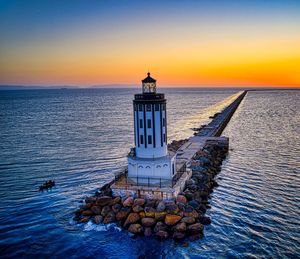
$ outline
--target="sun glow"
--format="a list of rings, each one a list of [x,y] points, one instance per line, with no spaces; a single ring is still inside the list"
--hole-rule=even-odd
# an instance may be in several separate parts
[[[265,86],[299,87],[300,83],[300,37],[299,33],[300,19],[291,6],[279,11],[276,6],[267,13],[263,13],[263,7],[251,6],[249,13],[244,5],[232,9],[230,17],[225,9],[216,10],[202,4],[174,4],[169,12],[162,3],[161,9],[148,19],[141,19],[150,12],[142,5],[135,2],[134,9],[122,5],[115,7],[102,3],[94,7],[103,15],[84,10],[81,19],[73,18],[80,13],[75,6],[69,6],[70,12],[63,17],[48,6],[40,6],[41,14],[35,13],[37,6],[23,6],[21,15],[17,16],[20,6],[7,4],[6,10],[2,9],[4,23],[0,26],[1,38],[0,43],[0,84],[55,85],[64,85],[89,86],[97,84],[138,84],[139,77],[149,69],[159,78],[159,86]],[[122,14],[123,8],[128,8],[131,17]],[[47,21],[44,17],[51,18],[55,13],[57,20]]]

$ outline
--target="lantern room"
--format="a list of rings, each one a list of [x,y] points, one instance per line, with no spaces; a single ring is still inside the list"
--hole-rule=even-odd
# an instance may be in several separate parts
[[[149,71],[146,78],[142,80],[142,83],[143,93],[156,93],[156,80],[151,77]]]

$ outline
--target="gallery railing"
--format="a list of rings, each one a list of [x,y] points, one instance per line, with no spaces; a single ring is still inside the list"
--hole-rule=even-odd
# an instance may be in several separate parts
[[[164,188],[170,187],[174,187],[174,186],[178,181],[186,170],[186,165],[184,164],[171,179],[157,178],[159,177],[153,178],[155,177],[142,177],[138,176],[134,177],[131,176],[129,179],[128,175],[128,171],[127,170],[123,170],[115,173],[115,181],[116,185],[125,186],[132,186],[153,187],[157,187],[161,188],[166,187]]]

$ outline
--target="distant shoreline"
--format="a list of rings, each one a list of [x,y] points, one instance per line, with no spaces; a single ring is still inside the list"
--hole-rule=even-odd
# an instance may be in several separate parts
[[[19,90],[81,90],[108,89],[135,89],[139,87],[135,85],[111,85],[91,86],[87,87],[73,86],[28,86],[8,85],[0,85],[0,91]],[[190,89],[215,90],[237,90],[260,91],[266,91],[289,90],[300,90],[300,86],[298,87],[258,87],[242,87],[244,86],[238,87],[223,87],[215,86],[217,87],[199,86],[194,87],[188,86],[164,86],[160,88],[169,89],[186,89],[186,90]]]

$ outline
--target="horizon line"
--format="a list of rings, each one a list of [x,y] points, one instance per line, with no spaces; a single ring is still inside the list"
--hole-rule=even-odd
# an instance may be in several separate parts
[[[0,84],[0,90],[9,90],[9,88],[22,89],[60,89],[64,88],[69,89],[90,89],[105,88],[110,89],[108,88],[115,89],[127,89],[140,88],[142,85],[132,84],[101,84],[84,86],[68,84],[69,85],[44,85],[32,84],[34,85],[27,84],[23,85],[13,84]],[[206,89],[210,88],[215,89],[220,89],[224,88],[237,89],[300,89],[300,85],[296,86],[272,85],[161,85],[157,88],[201,88]]]

